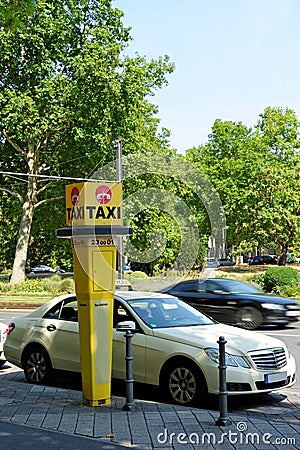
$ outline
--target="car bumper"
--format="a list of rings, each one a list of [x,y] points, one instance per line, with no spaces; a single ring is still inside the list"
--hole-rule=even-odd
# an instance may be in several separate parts
[[[254,394],[259,393],[265,393],[292,386],[296,380],[296,367],[294,358],[291,354],[285,366],[280,369],[274,370],[258,370],[252,367],[248,369],[239,367],[227,367],[226,374],[226,383],[228,395]],[[206,376],[206,380],[209,394],[219,394],[219,381],[218,372],[214,364],[214,371],[209,369],[209,376]],[[213,369],[213,362],[211,367]]]
[[[6,356],[6,359],[12,364],[18,367],[22,368],[21,365],[21,358],[20,347],[16,348],[13,346],[9,344],[8,340],[6,340],[4,344],[4,346],[3,350]]]
[[[271,313],[269,312],[264,315],[264,324],[275,325],[283,325],[294,322],[298,321],[300,316],[300,311],[288,311],[283,314],[281,313]]]

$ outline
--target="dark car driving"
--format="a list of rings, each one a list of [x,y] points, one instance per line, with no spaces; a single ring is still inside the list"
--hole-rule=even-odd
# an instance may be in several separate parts
[[[277,260],[273,257],[269,255],[258,255],[251,258],[249,258],[249,265],[275,265],[277,264]]]
[[[220,322],[237,325],[243,328],[250,329],[254,329],[264,324],[269,324],[281,326],[285,326],[291,322],[297,321],[300,314],[300,310],[297,301],[292,299],[266,294],[251,285],[236,280],[211,278],[212,279],[194,279],[180,282],[164,291],[165,292],[176,296]]]

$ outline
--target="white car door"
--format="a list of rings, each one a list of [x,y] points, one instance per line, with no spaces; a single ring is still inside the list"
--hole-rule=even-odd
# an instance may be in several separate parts
[[[136,322],[135,318],[131,314],[126,308],[126,307],[115,298],[114,307],[113,334],[113,371],[112,375],[114,378],[125,379],[126,377],[126,343],[125,332],[116,331],[116,327],[117,323],[124,321],[132,320]],[[145,382],[146,376],[146,354],[145,347],[146,335],[141,331],[137,331],[132,338],[133,368],[133,372],[134,380],[138,382]]]
[[[77,302],[75,300],[65,306],[62,304],[57,305],[56,309],[49,311],[45,317],[36,321],[35,326],[35,332],[39,332],[41,341],[47,350],[50,356],[52,362],[53,368],[57,369],[81,372],[80,353],[80,347],[78,327]]]

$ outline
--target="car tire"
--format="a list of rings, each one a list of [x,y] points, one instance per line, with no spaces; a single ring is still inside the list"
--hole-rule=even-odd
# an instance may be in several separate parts
[[[24,372],[26,380],[30,383],[35,384],[47,384],[50,382],[52,374],[52,367],[50,359],[48,354],[44,348],[40,346],[36,346],[30,348],[26,350],[22,359],[22,365]]]
[[[184,359],[180,359],[169,364],[164,368],[161,379],[161,388],[163,393],[171,403],[175,403],[183,406],[198,405],[207,399],[207,387],[206,382],[202,373],[198,367],[190,361]]]
[[[238,309],[237,313],[236,311],[236,316],[235,321],[238,326],[244,329],[253,330],[259,327],[263,324],[263,316],[262,314],[257,308],[249,306],[245,306]]]

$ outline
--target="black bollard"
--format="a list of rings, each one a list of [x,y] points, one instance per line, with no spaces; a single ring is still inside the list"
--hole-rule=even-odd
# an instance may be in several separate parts
[[[126,402],[123,408],[123,410],[129,411],[133,411],[136,406],[134,399],[133,392],[133,385],[134,381],[133,376],[133,367],[132,363],[133,359],[132,348],[132,340],[133,334],[132,330],[128,329],[125,334],[126,342],[126,377],[125,381],[126,387]]]
[[[226,373],[226,368],[227,368],[226,364],[225,355],[225,345],[227,342],[223,336],[220,336],[218,341],[219,347],[219,399],[220,415],[216,422],[216,425],[221,426],[226,426],[232,423],[228,416],[227,401]]]

